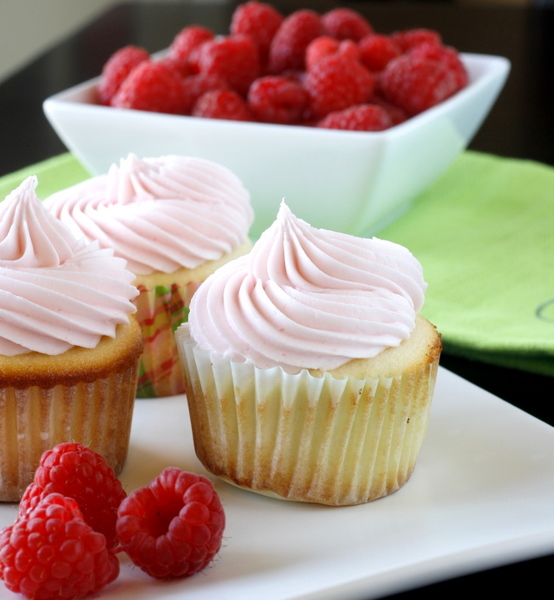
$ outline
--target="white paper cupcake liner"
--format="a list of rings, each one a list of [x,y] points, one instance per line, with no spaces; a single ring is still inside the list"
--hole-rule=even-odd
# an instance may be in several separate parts
[[[336,505],[347,505],[367,502],[394,492],[408,480],[416,463],[426,432],[438,360],[431,364],[423,361],[421,369],[392,378],[336,379],[327,374],[316,378],[307,371],[292,375],[280,368],[260,369],[249,363],[237,363],[200,349],[190,337],[186,323],[177,330],[178,347],[185,374],[185,381],[196,454],[206,468],[214,474],[234,484],[263,494],[294,500]]]
[[[37,385],[22,389],[10,387],[0,389],[0,489],[0,501],[18,502],[28,484],[32,481],[42,453],[61,442],[78,442],[103,455],[110,466],[118,473],[122,470],[128,451],[138,371],[138,359],[133,365],[121,371],[111,373],[106,377],[90,382],[83,381],[71,386],[57,385],[51,388],[42,388]]]

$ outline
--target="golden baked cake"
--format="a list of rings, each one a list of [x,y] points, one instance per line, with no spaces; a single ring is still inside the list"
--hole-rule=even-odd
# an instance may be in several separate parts
[[[102,454],[116,472],[121,471],[127,455],[142,344],[141,328],[132,315],[135,311],[133,300],[138,292],[132,284],[133,274],[126,270],[124,261],[113,256],[113,252],[75,238],[68,229],[45,209],[35,194],[36,178],[30,177],[0,203],[0,501],[17,502],[32,479],[43,452],[61,442],[77,441]]]
[[[45,200],[46,207],[71,228],[75,235],[98,241],[101,247],[114,249],[116,255],[125,259],[129,268],[135,275],[134,283],[141,293],[136,299],[137,317],[143,330],[144,346],[137,396],[142,397],[165,396],[184,392],[184,384],[174,337],[174,330],[187,319],[190,301],[199,284],[220,265],[249,251],[251,247],[248,233],[253,217],[249,194],[237,177],[225,167],[203,159],[179,156],[140,159],[131,154],[118,165],[113,165],[108,174],[96,177],[55,194]]]
[[[186,389],[196,453],[208,471],[234,484],[273,497],[339,506],[364,503],[392,493],[406,483],[412,473],[425,436],[442,342],[434,326],[417,314],[423,304],[425,285],[420,264],[406,248],[383,240],[361,238],[314,228],[296,217],[282,203],[276,222],[262,235],[249,254],[220,268],[202,284],[192,300],[188,322],[175,332],[185,373]]]

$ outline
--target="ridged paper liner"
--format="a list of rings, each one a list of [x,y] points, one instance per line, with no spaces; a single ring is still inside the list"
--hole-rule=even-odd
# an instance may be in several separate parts
[[[200,349],[189,336],[186,324],[176,333],[185,373],[186,388],[195,447],[198,458],[210,472],[236,485],[264,494],[293,500],[335,505],[350,505],[371,501],[396,491],[408,480],[413,470],[425,436],[439,357],[432,365],[423,360],[420,370],[392,378],[335,379],[328,374],[318,379],[306,371],[293,375],[285,373],[281,368],[259,369],[251,364],[233,362]]]
[[[79,442],[104,456],[110,466],[118,473],[122,470],[128,451],[138,370],[138,360],[135,365],[92,382],[80,382],[73,386],[60,385],[47,389],[34,386],[24,389],[0,388],[0,497],[0,501],[17,502],[32,479],[43,452],[62,442]]]
[[[143,334],[144,348],[141,360],[137,393],[137,398],[150,398],[181,394],[185,390],[182,370],[174,337],[174,333],[178,326],[188,320],[188,309],[192,296],[201,283],[190,282],[185,285],[173,284],[169,286],[160,285],[148,290],[142,285],[137,286],[140,293],[135,302],[137,309],[136,317],[141,327]]]

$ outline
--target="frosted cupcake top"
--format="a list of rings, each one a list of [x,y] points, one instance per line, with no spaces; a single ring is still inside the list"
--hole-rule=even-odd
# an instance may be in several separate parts
[[[97,243],[88,243],[83,239],[77,240],[66,227],[45,209],[35,193],[37,177],[29,177],[0,204],[0,355],[11,356],[34,351],[50,355],[60,354],[74,346],[95,348],[102,336],[114,337],[117,325],[128,323],[128,314],[136,311],[132,301],[139,291],[130,283],[135,276],[125,269],[125,261],[113,256],[113,251],[100,249]]]
[[[261,368],[280,366],[292,373],[308,368],[331,370],[355,358],[372,358],[387,348],[397,346],[408,337],[415,326],[415,316],[422,306],[426,287],[420,264],[407,249],[397,244],[375,238],[367,239],[315,228],[293,215],[283,202],[276,220],[262,235],[249,254],[224,265],[203,283],[192,299],[189,317],[190,334],[200,347],[238,361],[249,361]]]
[[[95,177],[53,195],[44,201],[48,209],[70,227],[76,235],[83,236],[89,241],[98,240],[101,247],[115,249],[115,255],[126,259],[129,269],[136,274],[147,274],[157,271],[170,273],[182,267],[195,268],[206,261],[217,260],[245,242],[253,217],[249,194],[237,177],[225,167],[203,159],[179,156],[140,159],[131,154],[118,165],[112,165],[108,174]]]

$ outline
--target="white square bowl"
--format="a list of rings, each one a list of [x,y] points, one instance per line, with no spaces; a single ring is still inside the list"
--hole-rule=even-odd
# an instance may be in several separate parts
[[[293,212],[314,226],[359,235],[371,235],[406,211],[414,198],[442,174],[469,143],[488,114],[504,84],[510,69],[510,62],[502,57],[462,53],[462,59],[469,73],[470,84],[448,100],[401,124],[382,132],[356,132],[320,129],[310,127],[238,122],[171,115],[101,106],[95,103],[95,87],[99,79],[91,80],[50,97],[44,103],[45,114],[62,141],[92,174],[101,174],[131,152],[142,158],[174,154],[198,156],[223,164],[236,173],[250,192],[256,217],[251,233],[254,239],[273,222],[283,197]]]

